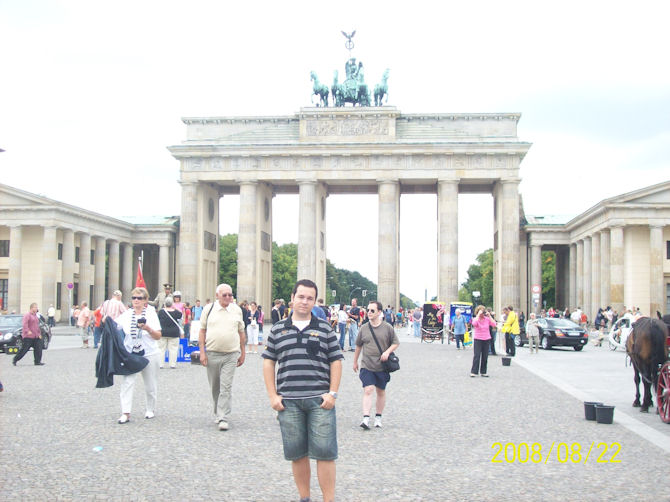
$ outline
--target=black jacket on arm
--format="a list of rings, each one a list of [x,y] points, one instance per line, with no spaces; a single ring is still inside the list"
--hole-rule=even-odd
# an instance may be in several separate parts
[[[147,365],[149,361],[144,357],[128,352],[124,345],[124,341],[125,335],[121,328],[111,318],[107,318],[103,324],[101,344],[96,357],[96,373],[97,381],[96,388],[104,388],[113,386],[113,375],[128,375],[142,371]]]

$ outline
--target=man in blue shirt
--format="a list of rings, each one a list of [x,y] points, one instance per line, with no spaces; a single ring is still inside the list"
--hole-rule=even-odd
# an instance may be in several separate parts
[[[456,340],[457,348],[458,351],[462,343],[463,349],[465,349],[464,340],[464,335],[467,330],[467,323],[465,319],[461,314],[461,310],[456,308],[455,312],[455,316],[452,322],[451,328]]]

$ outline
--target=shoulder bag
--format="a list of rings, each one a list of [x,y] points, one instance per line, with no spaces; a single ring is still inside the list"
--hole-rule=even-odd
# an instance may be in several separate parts
[[[398,356],[392,351],[386,361],[382,361],[382,365],[385,371],[390,373],[396,371],[400,369],[399,360]],[[374,340],[381,354],[383,352],[374,331],[372,326],[368,321],[368,324]]]
[[[178,327],[180,336],[184,337],[184,331],[180,324],[175,320],[165,308],[163,308],[163,310],[165,313],[172,321]]]

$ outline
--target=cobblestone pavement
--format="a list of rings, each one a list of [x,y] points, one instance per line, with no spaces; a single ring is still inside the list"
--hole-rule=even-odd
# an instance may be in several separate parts
[[[513,362],[510,367],[502,367],[500,357],[489,358],[489,378],[469,378],[472,350],[456,351],[454,344],[420,344],[402,335],[399,352],[402,369],[391,378],[383,429],[366,431],[359,428],[361,391],[359,379],[351,369],[353,352],[346,352],[345,369],[337,406],[340,456],[337,462],[337,499],[343,501],[474,501],[669,500],[670,494],[665,482],[670,466],[669,454],[619,424],[605,425],[585,421],[582,402]],[[67,348],[44,351],[45,366],[34,367],[30,353],[14,368],[10,357],[0,354],[0,377],[6,388],[0,397],[0,449],[3,462],[0,500],[178,500],[285,501],[298,500],[289,462],[283,460],[279,427],[264,391],[260,355],[249,355],[235,377],[231,430],[220,433],[214,425],[204,368],[187,364],[160,371],[157,418],[145,421],[143,384],[138,380],[131,423],[122,426],[115,423],[119,415],[119,386],[95,390],[94,349]],[[541,456],[522,463],[513,457],[513,450],[521,450],[521,461],[527,458],[524,443],[541,445]],[[312,499],[322,500],[313,467]]]

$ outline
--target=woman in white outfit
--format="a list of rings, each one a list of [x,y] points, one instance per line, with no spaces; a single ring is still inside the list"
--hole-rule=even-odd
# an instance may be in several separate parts
[[[136,288],[131,291],[132,308],[126,311],[117,318],[116,322],[125,334],[124,344],[127,351],[144,357],[150,362],[141,372],[144,384],[146,397],[146,409],[145,418],[149,419],[154,418],[157,395],[157,377],[160,359],[164,355],[158,350],[157,342],[161,337],[161,328],[155,309],[146,307],[148,296],[144,288]],[[122,377],[120,394],[122,413],[118,421],[119,425],[129,422],[132,408],[134,386],[137,373]]]
[[[259,328],[260,312],[258,311],[256,302],[250,302],[248,319],[249,323],[247,327],[247,345],[248,343],[247,353],[257,353],[258,346]]]

